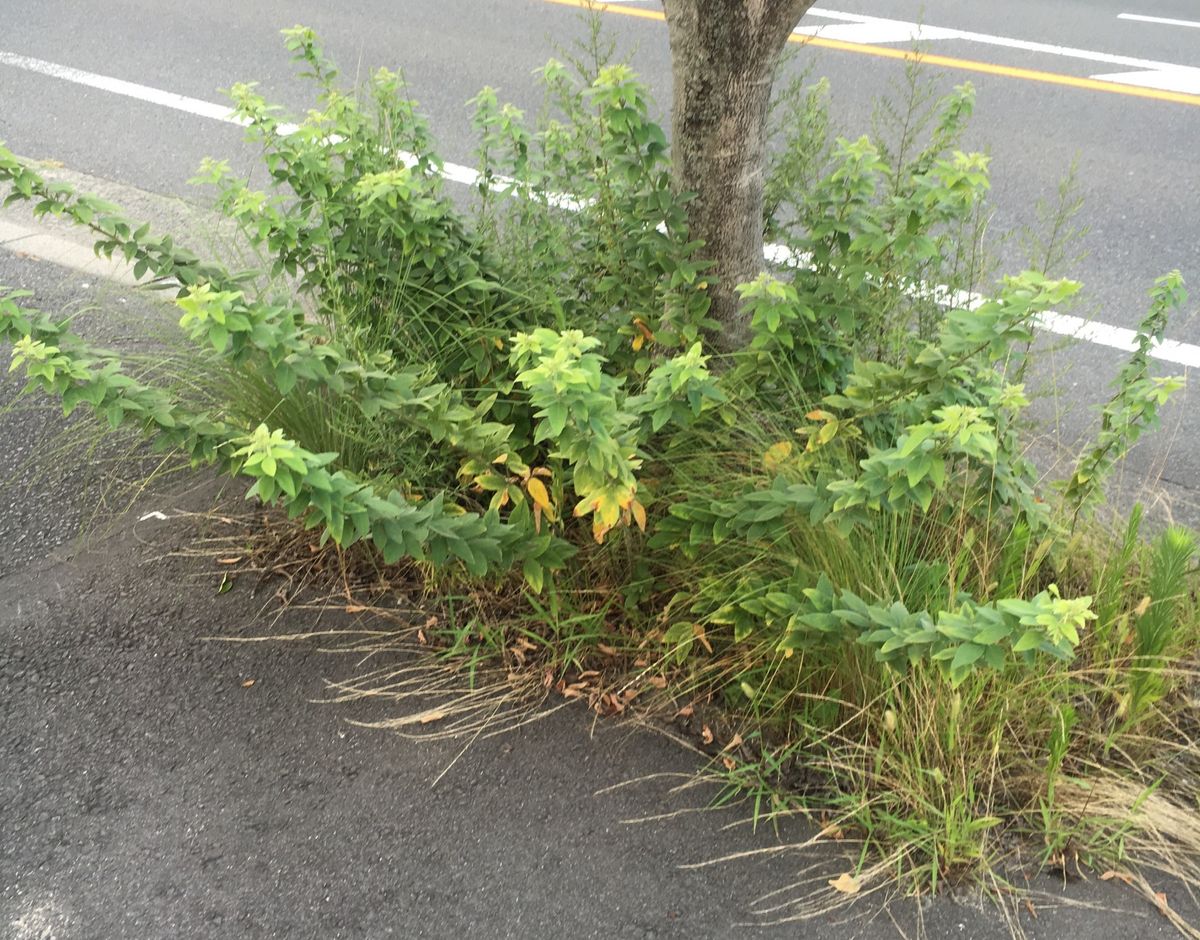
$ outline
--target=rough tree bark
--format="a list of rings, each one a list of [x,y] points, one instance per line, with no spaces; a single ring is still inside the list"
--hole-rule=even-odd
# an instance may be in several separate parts
[[[688,209],[691,237],[705,241],[704,255],[714,262],[718,282],[711,287],[711,316],[722,324],[726,347],[736,346],[744,329],[738,314],[739,306],[734,287],[763,271],[763,206],[766,123],[775,68],[791,32],[815,0],[662,0],[668,27],[673,76],[672,151],[676,189],[696,194]]]

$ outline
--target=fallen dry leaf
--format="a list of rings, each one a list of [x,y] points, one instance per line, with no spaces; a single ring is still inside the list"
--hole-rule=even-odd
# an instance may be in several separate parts
[[[1032,902],[1028,899],[1024,899],[1024,904],[1028,912],[1032,918],[1036,919],[1039,917],[1036,909]]]
[[[255,684],[256,680],[252,678],[242,681],[241,686],[244,688],[250,688]]]
[[[579,674],[578,678],[581,680],[585,679],[599,676],[600,674],[598,670],[585,670]]]
[[[349,614],[359,613],[367,610],[368,609],[365,605],[351,604],[345,607],[345,612]]]
[[[244,556],[234,556],[236,557],[220,558],[216,559],[216,563],[222,565],[232,565],[241,561]]]
[[[1161,914],[1167,915],[1170,910],[1167,900],[1167,895],[1163,892],[1157,892],[1153,895],[1153,899]]]
[[[722,762],[725,767],[728,771],[734,770],[736,766],[736,761],[730,757],[726,756],[722,758]]]
[[[417,639],[420,645],[428,645],[428,641],[425,634],[423,629],[418,629],[417,634]]]
[[[693,706],[689,704],[682,708],[676,713],[677,717],[689,717],[693,715],[694,711]]]
[[[438,621],[438,617],[435,615],[430,615],[423,626],[427,629],[431,628],[437,625]]]
[[[728,751],[738,747],[743,743],[743,739],[740,733],[736,733],[725,746],[722,750],[724,751]]]
[[[837,878],[828,881],[829,886],[833,888],[840,893],[851,895],[857,894],[860,889],[860,885],[856,878],[849,873],[843,873]]]
[[[425,724],[444,719],[448,714],[443,710],[434,710],[426,712],[421,715],[419,720],[421,724]]]
[[[1133,878],[1128,874],[1114,870],[1108,870],[1099,876],[1099,880],[1104,881],[1108,881],[1113,879],[1117,879],[1128,885],[1133,885]]]
[[[617,654],[617,650],[613,647],[602,643],[597,645],[598,651],[605,655],[614,656]]]
[[[840,841],[845,838],[845,834],[842,828],[835,822],[831,822],[823,827],[818,834],[818,838],[826,838]]]
[[[648,659],[644,657],[640,657],[634,660],[634,666],[638,668],[645,668],[649,663]]]
[[[659,675],[648,678],[648,683],[656,689],[665,689],[668,680],[663,676]]]
[[[710,655],[714,652],[713,648],[707,637],[703,626],[698,623],[692,623],[692,629],[694,636],[701,644]]]
[[[702,739],[705,744],[711,744],[715,738],[709,726],[705,724],[702,729]]]

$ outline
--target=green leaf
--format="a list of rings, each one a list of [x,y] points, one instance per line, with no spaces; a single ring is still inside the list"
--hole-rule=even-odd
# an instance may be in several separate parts
[[[957,672],[968,667],[977,661],[984,653],[984,649],[980,646],[970,643],[964,643],[959,647],[954,656],[950,668],[952,672]]]
[[[1027,630],[1011,648],[1016,652],[1022,652],[1034,650],[1040,647],[1044,640],[1044,636],[1040,631],[1034,630]]]

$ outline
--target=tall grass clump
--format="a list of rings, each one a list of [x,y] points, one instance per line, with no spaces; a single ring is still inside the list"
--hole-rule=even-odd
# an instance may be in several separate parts
[[[271,186],[257,192],[215,160],[198,173],[264,264],[247,272],[204,261],[96,199],[45,182],[30,165],[0,150],[0,177],[14,200],[94,229],[100,253],[124,255],[140,272],[177,283],[187,384],[153,383],[13,294],[0,302],[0,328],[31,388],[59,396],[66,412],[85,404],[112,428],[133,427],[158,447],[245,479],[249,492],[343,549],[356,544],[384,565],[406,560],[436,584],[490,597],[447,643],[460,654],[471,635],[518,664],[534,658],[559,690],[581,698],[601,667],[615,684],[586,692],[599,712],[624,712],[647,681],[660,702],[722,716],[703,732],[730,784],[772,793],[769,805],[821,814],[868,846],[854,879],[887,870],[918,891],[1000,870],[1016,832],[1032,835],[1043,864],[1158,865],[1199,884],[1196,849],[1195,650],[1200,639],[1194,587],[1195,538],[1181,528],[1144,534],[1140,510],[1121,528],[1097,514],[1108,476],[1180,382],[1150,374],[1147,355],[1185,295],[1178,273],[1161,278],[1093,443],[1061,485],[1045,486],[1026,454],[1026,370],[1039,317],[1075,295],[1080,285],[1033,269],[986,284],[987,157],[959,149],[974,100],[969,85],[956,89],[890,143],[830,136],[823,84],[798,88],[776,153],[764,227],[780,244],[769,273],[741,286],[745,336],[713,345],[704,247],[688,236],[685,196],[672,192],[667,139],[648,116],[648,94],[628,66],[609,64],[596,37],[572,66],[552,60],[540,73],[547,105],[533,120],[486,88],[473,102],[480,139],[477,199],[464,211],[448,198],[428,129],[397,74],[381,70],[356,92],[343,91],[310,30],[284,33],[316,94],[316,107],[292,126],[248,84],[232,89],[235,110],[262,151]]]

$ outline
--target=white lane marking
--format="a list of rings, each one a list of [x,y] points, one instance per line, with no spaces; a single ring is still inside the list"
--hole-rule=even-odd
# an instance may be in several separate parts
[[[1169,69],[1158,69],[1090,75],[1094,79],[1162,90],[1192,94],[1200,94],[1200,67],[1176,66]]]
[[[41,74],[209,118],[238,124],[229,107],[98,74],[85,71],[35,58],[0,51],[0,63],[28,71]]]
[[[797,27],[793,32],[797,34],[863,44],[907,43],[950,38],[954,38],[954,31],[907,22],[867,20],[859,23]]]
[[[244,124],[228,107],[69,67],[0,51],[0,63],[81,84],[199,116],[234,124]],[[1134,330],[1049,311],[1039,317],[1039,326],[1049,332],[1124,351],[1132,350]],[[1155,346],[1150,355],[1161,360],[1189,367],[1200,366],[1200,346],[1171,340],[1165,340]],[[446,162],[442,168],[442,176],[448,180],[466,185],[479,186],[482,177],[474,168]],[[934,296],[945,296],[947,303],[972,309],[985,301],[980,294],[953,295],[948,288],[939,285],[932,288]],[[765,257],[776,263],[803,264],[804,258],[782,245],[766,245]],[[546,194],[552,204],[574,210],[581,204],[569,194]],[[491,182],[492,188],[507,189],[514,181],[499,177]],[[414,159],[411,154],[397,153],[398,158],[407,163]],[[296,125],[281,125],[282,132],[290,133]]]
[[[851,23],[883,25],[906,29],[916,36],[922,35],[926,38],[953,39],[1068,58],[1073,58],[1135,69],[1150,70],[1174,69],[1180,67],[1173,63],[1101,52],[1066,46],[999,36],[954,28],[925,26],[921,24],[898,20],[847,13],[813,6],[807,15]],[[829,33],[820,33],[827,37]]]
[[[1200,22],[1180,19],[1125,13],[1121,13],[1116,17],[1121,20],[1144,22],[1149,23],[1194,28],[1200,28]]]

